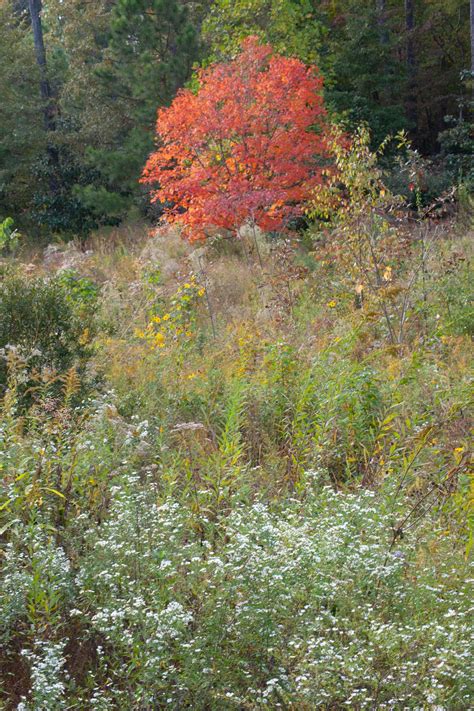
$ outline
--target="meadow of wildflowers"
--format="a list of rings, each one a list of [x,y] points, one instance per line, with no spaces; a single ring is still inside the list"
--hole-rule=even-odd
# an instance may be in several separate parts
[[[473,706],[473,487],[470,472],[471,383],[469,370],[471,327],[467,271],[468,241],[456,226],[433,246],[426,269],[412,285],[400,344],[393,342],[387,325],[400,323],[392,288],[412,274],[403,254],[392,256],[389,286],[360,300],[345,261],[334,257],[334,246],[320,242],[317,250],[259,234],[263,271],[249,243],[246,258],[224,240],[193,249],[169,235],[113,250],[99,243],[78,272],[60,276],[37,270],[23,297],[29,305],[33,291],[54,305],[47,320],[25,306],[21,324],[13,320],[3,350],[0,432],[0,643],[0,707],[19,711],[201,709],[310,709],[463,710]],[[0,300],[0,310],[11,308],[11,278],[19,300],[24,269],[19,259],[1,268],[8,299]],[[37,323],[52,333],[35,344]],[[411,263],[425,246],[415,240],[410,249]],[[81,340],[79,349],[71,335],[71,327]]]

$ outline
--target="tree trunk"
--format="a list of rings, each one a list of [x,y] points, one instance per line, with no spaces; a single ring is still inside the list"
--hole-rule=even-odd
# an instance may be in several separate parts
[[[380,40],[381,44],[386,45],[388,42],[388,31],[387,31],[385,14],[386,10],[386,4],[385,0],[376,0],[376,9],[377,21],[379,32]]]
[[[42,4],[42,0],[29,0],[29,6],[34,42],[36,61],[39,68],[40,76],[40,91],[44,104],[45,128],[48,132],[55,130],[55,112],[52,98],[52,94],[47,72],[47,66],[41,19]]]
[[[470,29],[471,51],[471,81],[473,97],[474,99],[474,0],[470,0]]]
[[[407,113],[407,117],[413,125],[413,129],[416,133],[417,125],[417,108],[416,85],[416,64],[414,40],[414,30],[415,26],[414,15],[414,0],[405,0],[405,18],[406,40],[406,59],[408,78]]]

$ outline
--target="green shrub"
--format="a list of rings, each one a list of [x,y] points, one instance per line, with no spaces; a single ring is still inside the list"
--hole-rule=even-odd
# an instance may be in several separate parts
[[[71,282],[70,277],[40,278],[31,278],[7,272],[0,283],[0,346],[5,356],[10,348],[15,348],[28,363],[28,370],[47,368],[61,373],[78,364],[86,358],[88,352],[87,343],[93,323],[92,309],[84,309],[84,304],[91,301],[94,297],[89,284]],[[6,386],[7,370],[4,356],[0,365],[0,386]]]
[[[56,278],[58,284],[66,290],[66,298],[75,305],[85,309],[92,307],[96,302],[100,292],[99,286],[89,278],[81,276],[72,269],[68,269],[60,271]]]
[[[473,122],[465,121],[448,115],[445,119],[448,127],[437,136],[441,147],[441,152],[447,168],[454,182],[464,182],[469,185],[474,185],[474,143],[473,132],[474,126]]]
[[[452,272],[445,275],[440,281],[438,288],[439,300],[444,311],[444,331],[450,335],[474,335],[474,293],[472,271],[469,264],[461,263],[456,265]]]
[[[405,204],[414,210],[425,208],[430,205],[451,188],[455,181],[451,172],[445,169],[443,165],[436,165],[425,159],[419,159],[415,176],[406,165],[392,167],[391,171],[386,176],[386,184],[393,193],[402,197]]]
[[[20,236],[18,230],[14,229],[14,222],[12,218],[8,217],[0,223],[0,254],[3,252],[9,253],[13,252],[17,249]]]

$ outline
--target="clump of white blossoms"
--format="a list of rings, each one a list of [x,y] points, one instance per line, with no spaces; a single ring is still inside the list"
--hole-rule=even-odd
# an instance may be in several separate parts
[[[262,708],[351,708],[363,709],[468,708],[472,697],[472,566],[434,516],[426,516],[393,543],[393,523],[410,504],[374,492],[338,493],[329,488],[320,488],[310,475],[304,497],[274,504],[234,502],[232,511],[212,522],[205,511],[193,512],[187,504],[170,499],[161,503],[156,484],[145,476],[121,473],[112,482],[106,517],[97,521],[79,513],[74,523],[81,534],[80,553],[70,558],[50,528],[19,526],[5,552],[0,579],[1,639],[22,638],[22,660],[29,668],[30,690],[17,708],[30,711],[63,709],[71,697],[82,708],[158,708],[165,703],[171,708],[221,709]],[[76,672],[73,649],[89,661],[86,671]]]
[[[33,651],[24,649],[21,654],[27,661],[30,667],[31,687],[29,698],[22,701],[17,707],[17,711],[58,711],[65,707],[65,693],[68,676],[64,669],[66,661],[64,655],[65,641],[54,643],[38,640]]]
[[[445,554],[450,545],[430,521],[405,537],[398,547],[390,548],[392,512],[387,513],[374,493],[342,494],[327,488],[274,510],[262,503],[238,507],[222,522],[213,540],[202,540],[193,530],[187,509],[172,500],[158,506],[152,486],[143,486],[137,477],[130,477],[114,489],[109,519],[89,536],[90,555],[85,557],[76,579],[78,595],[75,613],[92,630],[101,635],[107,648],[107,674],[132,674],[141,701],[152,705],[165,692],[170,704],[200,704],[203,698],[214,708],[302,705],[308,707],[389,708],[467,703],[471,686],[469,667],[471,637],[465,564]],[[126,693],[120,684],[107,695],[125,704]],[[431,542],[439,539],[445,555],[433,555]]]

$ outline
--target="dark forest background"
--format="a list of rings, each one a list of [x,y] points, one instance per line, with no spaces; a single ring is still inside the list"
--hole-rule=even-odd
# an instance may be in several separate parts
[[[281,51],[318,65],[325,77],[325,98],[331,113],[350,129],[364,122],[370,127],[374,147],[388,135],[404,129],[424,160],[420,182],[429,196],[440,193],[453,183],[470,180],[472,168],[472,20],[469,0],[223,0],[195,2],[183,0],[0,0],[0,218],[10,217],[31,235],[85,235],[102,224],[119,224],[123,219],[140,214],[150,216],[149,199],[137,182],[147,156],[152,149],[157,106],[169,104],[178,88],[190,80],[195,66],[234,55],[243,36],[257,34]],[[392,170],[393,187],[404,192],[403,177]]]

